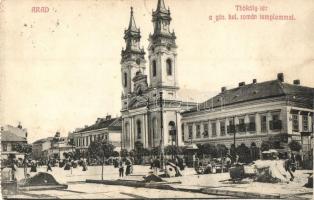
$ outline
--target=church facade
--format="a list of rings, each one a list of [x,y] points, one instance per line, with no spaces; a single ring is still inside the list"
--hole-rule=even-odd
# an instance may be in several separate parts
[[[152,15],[152,20],[154,29],[152,34],[149,35],[148,60],[145,59],[145,50],[139,46],[141,37],[140,30],[136,25],[134,17],[133,8],[131,10],[129,25],[127,29],[124,33],[124,39],[126,44],[125,49],[122,49],[121,56],[122,94],[121,99],[122,107],[121,111],[122,119],[122,132],[121,137],[122,143],[122,147],[129,150],[135,148],[137,144],[142,144],[144,148],[153,148],[162,145],[183,145],[183,138],[180,124],[181,120],[181,112],[197,105],[192,102],[183,102],[179,100],[178,93],[179,87],[177,74],[178,68],[176,60],[177,58],[177,49],[175,33],[170,31],[170,25],[171,19],[170,10],[166,8],[165,4],[163,0],[158,0],[157,8]]]

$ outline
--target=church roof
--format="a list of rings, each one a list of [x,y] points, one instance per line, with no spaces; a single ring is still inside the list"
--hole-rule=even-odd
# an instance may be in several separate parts
[[[160,11],[167,12],[168,11],[165,6],[164,0],[158,0],[157,7],[156,11]]]
[[[241,86],[232,89],[226,90],[211,98],[204,102],[193,108],[186,112],[194,112],[200,110],[202,110],[241,103],[256,100],[278,97],[286,97],[291,104],[296,103],[301,103],[303,107],[314,108],[313,102],[314,96],[314,88],[307,87],[303,86],[290,84],[282,82],[279,80],[274,80],[258,83],[254,83]]]
[[[139,30],[136,26],[136,25],[133,13],[133,7],[131,7],[131,12],[130,19],[129,23],[128,30],[129,31],[139,32]]]
[[[35,141],[34,143],[33,141],[33,144],[37,144],[46,142],[47,141],[52,141],[54,137],[46,137],[48,138],[43,138]]]
[[[158,0],[157,7],[155,11],[154,10],[152,14],[153,18],[153,21],[161,19],[164,19],[171,20],[170,14],[170,10],[168,9],[166,9],[165,5],[164,0]]]
[[[112,118],[108,119],[104,119],[99,121],[92,125],[78,131],[76,132],[82,132],[95,130],[99,129],[108,128],[108,130],[122,130],[122,125],[121,118]]]

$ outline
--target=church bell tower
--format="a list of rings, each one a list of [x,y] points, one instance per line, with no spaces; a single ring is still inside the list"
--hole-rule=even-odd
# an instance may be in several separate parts
[[[141,37],[140,33],[140,29],[136,27],[136,25],[133,12],[133,8],[131,7],[130,19],[128,28],[124,32],[124,38],[126,45],[125,49],[122,49],[121,56],[121,65],[122,85],[123,89],[122,94],[122,101],[128,97],[128,95],[134,92],[134,85],[132,84],[132,80],[136,75],[137,72],[140,71],[144,74],[145,72],[145,64],[146,62],[144,57],[145,53],[143,48],[140,47],[140,41]]]
[[[157,8],[153,12],[152,16],[152,20],[154,28],[154,32],[149,37],[149,45],[148,52],[149,50],[150,87],[155,88],[162,90],[166,90],[175,96],[176,91],[180,88],[178,87],[177,74],[177,67],[176,62],[177,52],[176,37],[174,31],[170,32],[170,26],[171,18],[169,9],[166,9],[165,5],[164,0],[158,0]]]

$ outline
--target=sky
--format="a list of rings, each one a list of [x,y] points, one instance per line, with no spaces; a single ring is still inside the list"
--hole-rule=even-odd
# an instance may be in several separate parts
[[[93,124],[97,118],[110,114],[115,117],[120,115],[120,99],[122,90],[120,60],[121,49],[125,46],[123,34],[128,25],[131,5],[133,6],[136,24],[141,30],[141,44],[147,52],[149,34],[153,31],[151,11],[156,8],[157,0],[69,0],[63,1],[27,0],[23,1],[11,0],[2,0],[0,6],[0,124],[17,125],[20,121],[24,128],[28,129],[29,136],[28,141],[32,142],[38,139],[54,135],[55,131],[60,131],[62,136],[67,136],[68,132],[80,127]],[[202,96],[198,99],[203,99],[219,93],[221,87],[233,88],[243,81],[250,83],[255,78],[259,82],[276,79],[277,73],[283,72],[286,82],[292,83],[293,79],[301,79],[301,84],[314,88],[314,61],[313,48],[314,42],[313,1],[273,0],[240,1],[224,0],[165,0],[165,5],[171,9],[171,28],[176,32],[178,49],[177,67],[180,87],[189,91],[198,91]],[[238,20],[210,20],[210,16],[223,15],[227,18],[229,14],[245,15],[256,14],[267,14],[294,15],[295,20],[287,21]],[[236,11],[235,5],[267,6],[267,11]],[[32,7],[49,7],[49,13],[32,13]]]

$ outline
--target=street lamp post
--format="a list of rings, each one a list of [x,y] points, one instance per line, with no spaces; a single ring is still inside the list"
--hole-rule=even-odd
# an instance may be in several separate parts
[[[164,168],[164,141],[163,126],[163,101],[162,103],[163,99],[163,93],[164,92],[160,91],[160,112],[161,116],[160,114],[161,120],[159,121],[161,121],[160,125],[161,131],[161,164],[163,170]]]

